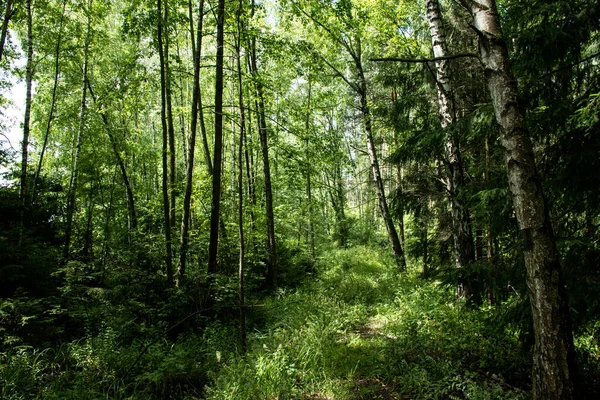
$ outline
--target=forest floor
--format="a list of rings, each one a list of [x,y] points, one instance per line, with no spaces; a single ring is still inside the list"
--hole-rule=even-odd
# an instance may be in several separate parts
[[[216,399],[517,399],[531,398],[527,388],[530,356],[522,350],[515,331],[497,321],[498,312],[490,307],[469,307],[455,296],[453,288],[433,280],[423,280],[417,270],[399,272],[392,260],[384,257],[376,249],[359,247],[346,250],[336,250],[318,260],[316,276],[297,289],[280,292],[266,303],[261,312],[263,328],[250,333],[249,352],[244,356],[234,356],[224,361],[206,388],[206,395]]]
[[[96,335],[46,349],[22,346],[0,356],[0,399],[252,399],[530,399],[528,389],[531,354],[523,348],[518,325],[502,322],[502,316],[518,299],[500,306],[469,306],[456,297],[453,287],[434,279],[424,280],[416,267],[400,272],[391,258],[378,248],[355,247],[348,249],[333,249],[318,259],[312,276],[302,279],[296,287],[278,290],[276,294],[255,301],[259,302],[248,310],[248,351],[243,355],[239,350],[234,311],[229,322],[209,321],[201,331],[189,331],[170,339],[161,334],[159,329],[138,327],[134,339],[125,341],[129,326],[113,315],[113,328],[108,325]]]

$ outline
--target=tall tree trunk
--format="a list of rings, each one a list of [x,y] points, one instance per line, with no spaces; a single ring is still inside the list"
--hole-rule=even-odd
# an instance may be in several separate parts
[[[31,6],[32,0],[26,0],[26,7],[27,35],[27,45],[26,84],[25,110],[23,128],[23,138],[21,152],[20,200],[20,221],[19,246],[22,241],[24,224],[26,213],[26,209],[28,205],[28,181],[27,177],[28,155],[28,151],[30,131],[30,119],[31,113],[32,91],[33,69],[33,50],[32,13]]]
[[[10,20],[14,14],[13,5],[13,0],[7,0],[7,1],[3,17],[3,21],[0,36],[0,61],[2,60],[4,47],[8,31],[8,27]]]
[[[361,62],[357,62],[357,66],[359,79],[358,92],[360,99],[360,108],[363,118],[364,127],[367,138],[367,148],[376,189],[380,212],[385,224],[387,231],[398,266],[402,269],[406,269],[406,263],[403,249],[399,239],[398,234],[391,216],[386,198],[384,183],[382,179],[372,128],[371,116],[367,98],[367,88]]]
[[[307,99],[307,106],[305,124],[305,133],[306,137],[305,142],[306,169],[305,173],[306,177],[306,191],[308,211],[307,226],[309,242],[311,253],[311,258],[315,260],[315,240],[313,224],[313,206],[311,180],[312,173],[310,152],[310,129],[312,90],[311,71],[309,70],[307,77],[308,88]]]
[[[61,15],[59,22],[57,40],[55,49],[54,77],[51,102],[46,127],[43,143],[39,159],[32,186],[32,201],[35,202],[37,184],[41,170],[46,149],[50,134],[51,126],[54,115],[56,101],[60,67],[59,59],[62,41],[62,30],[65,12],[66,10],[67,0],[64,0]]]
[[[171,233],[170,210],[168,169],[168,131],[166,105],[166,79],[165,60],[163,40],[163,15],[162,0],[157,0],[158,21],[157,30],[157,34],[160,68],[161,94],[161,114],[162,136],[162,183],[163,207],[165,231],[166,251],[166,266],[167,280],[169,285],[173,284],[172,242]]]
[[[495,0],[463,0],[463,4],[471,12],[479,38],[479,49],[497,120],[501,127],[500,139],[505,151],[505,162],[510,190],[519,225],[527,273],[527,281],[533,317],[535,342],[532,381],[533,398],[537,400],[564,400],[573,398],[573,388],[570,368],[573,364],[573,342],[570,319],[565,296],[559,255],[556,247],[548,209],[545,201],[540,179],[536,169],[533,148],[525,120],[525,116],[519,104],[517,85],[511,70],[506,44],[503,39]]]
[[[447,169],[446,185],[448,197],[450,203],[456,267],[464,268],[474,261],[475,255],[471,223],[468,208],[462,203],[461,192],[464,186],[464,168],[460,151],[458,134],[455,128],[451,126],[456,120],[456,115],[453,85],[449,68],[449,60],[443,58],[448,55],[446,44],[446,36],[438,0],[426,0],[426,16],[429,23],[431,37],[437,75],[438,111],[441,126],[446,132],[444,147],[445,153],[445,162]],[[472,295],[472,291],[464,281],[459,288],[459,294],[463,297],[468,297]]]
[[[84,236],[84,246],[82,250],[81,255],[82,259],[86,262],[90,262],[93,258],[93,199],[95,188],[95,181],[91,181],[88,198],[88,203],[86,209],[86,228]]]
[[[83,65],[83,70],[81,90],[80,113],[76,145],[76,149],[73,167],[67,199],[67,209],[66,207],[67,218],[65,230],[65,241],[63,251],[63,255],[65,260],[69,259],[72,232],[73,220],[75,209],[76,193],[78,181],[79,169],[83,137],[83,133],[85,129],[87,104],[87,83],[89,47],[91,36],[91,14],[92,0],[89,0],[87,6],[87,26],[84,44]]]
[[[213,274],[217,272],[217,264],[219,229],[221,188],[222,152],[223,142],[223,95],[224,79],[223,74],[224,52],[224,0],[219,0],[217,16],[217,42],[216,65],[215,92],[215,122],[214,155],[211,214],[210,229],[208,270],[209,274]]]
[[[243,93],[243,89],[241,59],[241,50],[242,36],[244,29],[243,24],[241,19],[243,10],[243,0],[240,0],[236,16],[237,24],[236,57],[237,69],[238,97],[240,117],[240,132],[238,146],[237,162],[238,166],[237,177],[238,206],[239,250],[238,285],[239,326],[240,332],[240,347],[244,353],[247,347],[246,338],[245,294],[244,281],[245,259],[245,250],[243,216],[243,194],[244,190],[243,181],[243,152],[246,126]]]
[[[121,155],[119,147],[106,113],[99,109],[98,113],[101,117],[117,162],[126,191],[129,222],[128,227],[130,233],[137,229],[137,215],[135,209],[135,199],[131,182],[122,156]],[[94,93],[88,78],[88,87],[91,97],[95,104],[99,103]]]
[[[250,56],[251,66],[251,71],[254,81],[256,92],[257,115],[259,130],[259,134],[260,144],[263,162],[263,167],[265,186],[265,198],[267,229],[267,243],[269,255],[269,261],[267,269],[267,284],[271,290],[277,289],[277,261],[273,204],[270,165],[268,146],[268,139],[264,100],[264,89],[259,77],[257,67],[256,42],[256,38],[253,37],[250,44],[251,48]],[[252,15],[254,12],[254,3],[252,9]]]
[[[244,132],[244,148],[246,169],[248,193],[251,207],[250,208],[250,219],[252,232],[255,230],[255,222],[254,207],[256,204],[255,177],[252,134],[252,122],[251,118],[252,114],[248,112],[247,117],[247,131]]]
[[[163,28],[164,42],[164,51],[163,55],[164,59],[165,79],[165,90],[166,112],[168,132],[169,154],[169,200],[169,219],[170,229],[174,231],[176,220],[175,221],[176,208],[176,155],[175,136],[174,121],[172,107],[172,91],[171,87],[172,77],[169,56],[170,41],[169,26],[169,5],[168,0],[164,0],[164,24]]]
[[[200,0],[197,30],[196,31],[197,37],[196,43],[193,47],[194,55],[194,71],[190,135],[186,168],[186,183],[183,208],[182,219],[180,243],[179,265],[177,277],[177,287],[181,284],[185,278],[187,254],[189,239],[189,230],[191,199],[193,184],[193,177],[194,159],[197,127],[198,123],[198,108],[200,93],[200,86],[199,82],[200,74],[200,61],[203,25],[204,0]],[[193,16],[191,2],[189,2],[190,22]],[[192,30],[191,34],[193,38],[194,31]]]

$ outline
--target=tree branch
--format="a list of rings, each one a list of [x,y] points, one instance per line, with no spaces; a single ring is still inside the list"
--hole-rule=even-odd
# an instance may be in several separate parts
[[[371,58],[368,60],[375,62],[392,62],[415,63],[426,63],[439,61],[444,60],[449,60],[461,58],[479,58],[478,54],[472,53],[461,53],[442,57],[426,58],[415,58],[417,59],[409,58],[390,57],[384,58]]]

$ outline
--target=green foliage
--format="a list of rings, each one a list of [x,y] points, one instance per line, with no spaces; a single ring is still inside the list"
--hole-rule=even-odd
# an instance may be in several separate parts
[[[358,247],[329,253],[317,262],[318,280],[290,293],[284,292],[265,304],[267,329],[253,335],[247,356],[231,358],[209,386],[209,398],[269,399],[303,397],[334,398],[376,398],[386,391],[415,398],[528,398],[527,393],[505,382],[508,375],[513,384],[522,385],[527,381],[529,365],[523,361],[517,336],[509,329],[504,331],[490,328],[487,320],[494,312],[490,309],[467,310],[448,287],[435,282],[422,281],[414,271],[399,276],[391,259],[381,257],[374,248]]]

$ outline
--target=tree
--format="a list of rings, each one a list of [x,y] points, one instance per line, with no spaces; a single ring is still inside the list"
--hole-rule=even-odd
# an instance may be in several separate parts
[[[551,223],[540,179],[536,167],[533,149],[524,115],[520,107],[517,85],[511,70],[507,48],[502,33],[497,7],[495,0],[463,0],[462,3],[472,15],[474,26],[479,36],[479,49],[497,121],[501,127],[500,139],[505,151],[505,162],[509,186],[518,220],[527,273],[527,280],[533,316],[535,338],[533,375],[533,399],[573,399],[572,373],[573,345],[570,318],[566,302],[559,254],[556,247]]]
[[[196,31],[196,40],[193,39],[194,32],[193,25],[191,1],[189,3],[189,14],[191,27],[190,32],[192,39],[192,49],[194,56],[194,66],[193,89],[191,112],[191,125],[186,168],[186,182],[182,217],[180,247],[179,264],[177,278],[177,285],[179,286],[185,277],[189,236],[189,229],[191,198],[192,192],[195,149],[200,99],[200,69],[202,45],[204,0],[201,0],[199,5],[198,20],[198,25]],[[210,163],[210,155],[206,163]]]
[[[168,157],[169,135],[169,129],[167,107],[167,85],[168,75],[166,69],[168,59],[165,55],[165,50],[163,38],[164,24],[162,0],[157,0],[157,7],[158,15],[157,22],[157,36],[160,66],[161,102],[162,149],[162,182],[163,204],[164,223],[166,248],[166,270],[168,283],[172,284],[174,278],[172,260],[172,248],[171,211],[170,191]]]
[[[259,138],[263,164],[266,217],[267,221],[267,245],[269,256],[269,261],[267,267],[267,285],[273,290],[277,288],[277,260],[274,213],[273,208],[273,196],[271,178],[271,169],[269,156],[268,133],[268,129],[266,116],[263,84],[260,77],[257,65],[257,55],[256,36],[251,36],[249,45],[250,71],[253,78],[255,93],[255,100]],[[254,10],[255,6],[253,0],[251,8],[251,19],[254,15]]]
[[[76,143],[75,154],[71,177],[69,185],[67,202],[64,252],[63,256],[66,261],[70,256],[70,249],[73,226],[73,221],[75,210],[76,194],[80,169],[80,163],[84,133],[86,126],[88,76],[89,58],[89,51],[92,29],[91,25],[92,13],[92,4],[93,0],[88,0],[87,5],[84,9],[87,18],[85,40],[84,38],[83,59],[81,89],[80,112]]]
[[[32,99],[33,63],[33,26],[31,0],[27,0],[26,5],[27,37],[27,45],[26,82],[26,98],[23,128],[23,137],[22,146],[20,186],[21,214],[21,230],[22,232],[25,216],[25,210],[28,200],[28,174],[27,170],[28,160],[28,152],[30,133],[31,105]]]
[[[223,74],[224,52],[225,5],[225,0],[219,0],[217,14],[217,43],[216,66],[215,89],[215,119],[214,156],[211,211],[208,268],[208,273],[213,274],[218,271],[217,257],[218,253],[219,230],[221,191],[222,159],[223,135],[223,95],[224,79]]]
[[[0,62],[3,56],[5,43],[8,31],[8,27],[10,20],[14,14],[13,5],[13,0],[7,0],[5,6],[2,25],[0,33]],[[30,8],[30,3],[29,6]]]
[[[399,237],[390,213],[385,191],[385,187],[382,177],[373,129],[367,82],[363,64],[363,58],[362,29],[358,18],[353,15],[356,11],[351,2],[343,2],[329,5],[334,11],[337,25],[341,25],[347,31],[340,31],[340,26],[330,27],[317,16],[305,10],[304,6],[294,2],[294,7],[303,15],[311,21],[329,37],[335,45],[342,49],[350,57],[353,70],[354,78],[349,78],[329,60],[317,52],[313,53],[333,70],[335,74],[343,80],[358,98],[360,111],[362,118],[370,164],[376,188],[380,213],[384,221],[390,242],[396,258],[397,263],[402,270],[406,265],[404,253]]]
[[[436,83],[438,98],[438,112],[441,126],[445,133],[445,141],[444,146],[447,175],[445,180],[448,198],[450,202],[456,265],[459,268],[465,268],[475,260],[475,255],[469,211],[460,192],[464,190],[464,170],[458,134],[458,127],[454,124],[457,120],[454,88],[448,60],[444,58],[449,55],[447,50],[445,29],[438,0],[426,0],[426,16],[429,24],[437,77]],[[460,295],[468,297],[473,293],[468,284],[464,282],[459,289]]]

